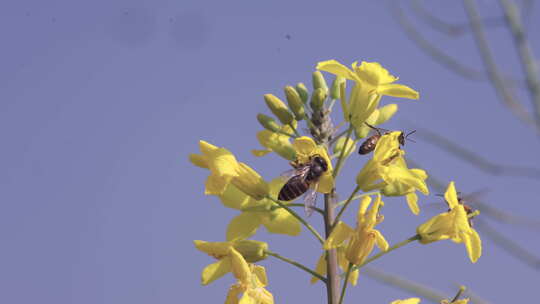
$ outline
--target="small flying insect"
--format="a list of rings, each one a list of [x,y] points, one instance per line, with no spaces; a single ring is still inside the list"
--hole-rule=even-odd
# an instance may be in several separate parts
[[[290,201],[295,199],[305,193],[304,200],[305,211],[308,216],[312,215],[316,201],[317,193],[315,190],[318,184],[319,179],[328,169],[328,165],[325,159],[319,155],[313,155],[307,163],[301,163],[293,162],[289,163],[295,168],[283,174],[286,175],[292,175],[284,185],[279,192],[278,199],[284,201]]]
[[[370,136],[360,145],[358,153],[362,155],[368,154],[374,150],[378,142],[382,135],[390,133],[391,131],[386,129],[374,127],[366,122],[364,122],[366,125],[376,131],[377,133]],[[407,139],[414,142],[414,140],[407,138],[411,135],[417,131],[414,130],[406,134],[402,131],[398,138],[398,141],[401,146],[405,146],[405,140]],[[384,134],[381,132],[383,130]]]
[[[471,214],[471,213],[475,212],[475,209],[474,209],[470,206],[464,203],[464,202],[469,200],[474,197],[476,197],[484,193],[486,190],[482,189],[482,190],[469,194],[465,197],[461,197],[461,192],[457,192],[457,195],[458,203],[462,205],[467,215]],[[474,227],[473,226],[472,218],[468,218],[468,220],[470,227]],[[437,194],[437,196],[444,197],[444,195],[442,194]],[[451,210],[452,209],[448,209],[447,212]],[[448,202],[444,201],[448,204]]]

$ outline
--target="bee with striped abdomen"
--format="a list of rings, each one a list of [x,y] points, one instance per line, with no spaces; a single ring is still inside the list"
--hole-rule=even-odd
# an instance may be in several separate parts
[[[376,131],[377,133],[370,136],[360,145],[358,153],[362,155],[368,154],[374,150],[376,146],[379,139],[384,135],[390,133],[390,131],[386,129],[378,128],[371,125],[366,122],[364,122],[366,125]],[[405,146],[405,141],[406,139],[410,140],[414,142],[414,141],[407,138],[411,135],[417,131],[415,129],[409,133],[405,135],[402,131],[398,138],[398,141],[401,146]],[[382,131],[386,132],[383,134],[380,132]]]
[[[278,199],[284,201],[290,201],[295,199],[305,193],[304,202],[305,210],[308,216],[312,214],[316,199],[316,189],[319,179],[328,169],[328,165],[325,159],[319,155],[313,155],[307,163],[303,163],[291,162],[291,165],[295,168],[291,171],[292,175],[284,185],[279,192]]]

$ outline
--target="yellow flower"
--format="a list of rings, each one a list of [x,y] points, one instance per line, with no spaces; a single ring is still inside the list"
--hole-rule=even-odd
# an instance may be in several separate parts
[[[344,242],[336,248],[337,254],[338,264],[341,270],[345,272],[348,268],[348,261],[345,256],[347,247],[347,242]],[[322,276],[326,276],[327,272],[325,254],[323,251],[317,263],[315,271]],[[358,283],[357,282],[360,270],[356,269],[351,272],[348,283],[354,286]],[[313,284],[319,280],[317,277],[313,276],[312,275],[310,283]]]
[[[440,304],[469,304],[467,303],[471,300],[468,298],[463,298],[465,299],[461,299],[451,302],[449,301],[451,300],[446,300],[446,299],[441,301]]]
[[[375,148],[372,159],[367,162],[357,176],[356,181],[361,190],[366,191],[370,191],[376,189],[382,189],[389,185],[404,187],[411,187],[406,190],[416,189],[427,195],[429,191],[425,182],[424,176],[420,171],[413,169],[408,169],[403,156],[405,152],[399,148],[399,143],[398,138],[402,132],[395,131],[384,135],[380,138]]]
[[[257,201],[243,193],[231,184],[226,189],[223,194],[219,196],[222,203],[227,207],[243,211],[239,215],[233,218],[230,222],[227,229],[227,240],[230,241],[245,239],[255,234],[261,225],[265,226],[269,233],[284,234],[294,236],[299,235],[301,231],[301,223],[283,208],[275,208],[276,205],[271,200],[265,199]],[[286,181],[281,178],[276,178],[269,183],[269,193],[271,197],[277,197],[280,190]],[[291,202],[282,202],[286,204]]]
[[[411,298],[407,299],[401,300],[396,300],[390,303],[393,304],[416,304],[420,303],[420,299],[418,298]]]
[[[375,111],[382,95],[415,99],[419,98],[418,92],[406,86],[393,83],[399,79],[391,75],[386,69],[376,62],[362,62],[359,67],[355,61],[352,65],[352,69],[348,68],[334,59],[317,63],[317,69],[324,71],[355,81],[355,85],[352,90],[349,103],[343,112],[348,113],[349,117],[344,118],[358,127]]]
[[[408,169],[404,158],[398,158],[395,163],[396,166],[401,167],[405,171],[407,171],[411,174],[416,177],[416,181],[421,181],[422,187],[418,188],[415,187],[415,184],[403,182],[403,179],[395,179],[394,182],[390,183],[381,189],[381,193],[386,196],[406,196],[406,200],[410,209],[414,215],[418,215],[420,211],[417,203],[418,201],[418,197],[416,194],[416,190],[424,191],[425,181],[428,176],[424,170],[420,169]],[[426,185],[425,190],[428,190]],[[430,194],[428,193],[424,193],[425,195]]]
[[[243,192],[258,200],[260,200],[268,194],[268,185],[258,173],[244,163],[238,162],[232,153],[224,148],[220,148],[201,140],[199,143],[200,150],[203,154],[190,154],[190,161],[195,165],[200,167],[209,169],[211,173],[207,180],[205,188],[205,194],[210,195],[219,195],[223,193],[228,185],[231,183]]]
[[[398,108],[398,104],[389,104],[382,107],[375,109],[366,120],[365,122],[372,126],[376,126],[382,124],[386,122],[397,112]],[[363,123],[358,126],[356,126],[355,130],[358,138],[364,138],[368,135],[370,131],[374,130],[364,123]]]
[[[368,211],[368,208],[371,202],[371,196],[364,197],[361,201],[357,216],[357,225],[355,229],[340,221],[337,224],[323,246],[325,250],[336,248],[348,240],[345,257],[348,261],[356,265],[362,264],[367,257],[373,250],[375,243],[381,250],[386,251],[388,248],[388,243],[380,232],[373,228],[383,220],[383,217],[379,215],[379,208],[385,204],[381,201],[381,197],[378,193],[375,202]]]
[[[231,286],[226,299],[225,304],[274,304],[273,296],[265,287],[268,283],[265,268],[262,266],[252,264],[248,264],[244,258],[235,250],[231,247],[229,256],[231,257],[231,266],[234,276],[238,279],[237,283]],[[243,293],[242,297],[238,298],[242,292]]]
[[[265,149],[261,150],[256,149],[252,150],[252,154],[256,156],[263,156],[271,152],[275,152],[282,157],[288,160],[294,160],[295,156],[295,151],[290,141],[290,137],[286,135],[280,133],[272,132],[268,130],[262,130],[257,133],[257,138],[259,142]],[[290,134],[294,133],[293,132],[292,128],[288,125],[286,125],[281,128],[281,131]]]
[[[266,252],[268,248],[268,244],[264,242],[249,240],[243,240],[231,242],[208,242],[199,240],[195,240],[194,243],[197,249],[217,259],[218,261],[204,268],[201,275],[201,281],[203,285],[206,285],[221,277],[227,273],[234,270],[231,259],[232,259],[231,253],[233,252],[237,253],[251,263],[265,259],[267,257]]]
[[[435,216],[417,228],[417,233],[421,237],[419,241],[424,244],[446,239],[450,239],[457,243],[464,243],[466,247],[470,260],[475,263],[481,255],[482,251],[482,247],[481,240],[477,232],[470,226],[467,213],[463,205],[459,203],[455,187],[453,180],[449,185],[445,193],[445,199],[449,206],[450,210],[439,215]]]
[[[330,193],[334,187],[334,179],[332,175],[333,170],[331,162],[325,147],[316,144],[314,140],[306,136],[302,136],[294,140],[293,144],[296,154],[296,162],[301,164],[310,162],[313,156],[318,155],[322,157],[326,162],[329,168],[321,176],[318,181],[317,187],[316,191],[323,193]]]

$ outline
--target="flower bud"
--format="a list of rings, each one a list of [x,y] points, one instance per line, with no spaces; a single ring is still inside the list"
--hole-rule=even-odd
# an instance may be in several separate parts
[[[244,258],[248,263],[254,263],[266,259],[267,257],[266,251],[268,250],[268,245],[266,242],[251,240],[241,240],[233,242],[233,246]]]
[[[276,132],[280,130],[280,127],[274,119],[266,115],[260,113],[258,114],[257,115],[257,119],[262,126],[266,129],[273,132]]]
[[[327,94],[328,90],[328,87],[325,79],[323,75],[320,71],[315,71],[314,73],[313,71],[312,77],[313,89],[315,90],[320,88],[323,89],[326,94]]]
[[[284,124],[288,124],[292,123],[293,119],[294,119],[292,114],[288,109],[284,102],[282,101],[277,97],[272,94],[265,94],[264,97],[266,103],[269,108],[276,117]]]
[[[299,94],[298,93],[292,86],[286,86],[284,90],[285,92],[287,101],[290,108],[294,114],[296,119],[297,120],[301,120],[305,118],[305,114],[304,105]]]
[[[309,94],[309,92],[306,86],[302,83],[298,83],[295,88],[299,95],[301,99],[304,104],[307,102]]]
[[[330,95],[332,99],[340,99],[341,93],[340,94],[341,89],[340,88],[341,84],[345,82],[346,80],[346,79],[340,76],[336,76],[332,84]]]
[[[327,94],[325,90],[321,88],[317,88],[313,93],[310,103],[311,108],[315,111],[320,111],[323,107],[324,101],[326,100]]]
[[[245,193],[257,200],[261,199],[268,195],[269,191],[269,186],[259,174],[254,170],[245,164],[243,163],[238,163],[237,170],[238,176],[232,179],[232,184],[240,190]]]

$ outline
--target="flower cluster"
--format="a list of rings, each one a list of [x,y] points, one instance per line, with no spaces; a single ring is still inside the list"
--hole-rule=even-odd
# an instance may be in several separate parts
[[[313,87],[311,91],[302,83],[284,88],[285,102],[273,94],[264,95],[265,104],[274,117],[261,113],[256,116],[263,129],[255,134],[262,148],[250,151],[257,157],[275,154],[282,158],[284,167],[292,166],[287,175],[270,177],[269,183],[256,171],[244,163],[238,161],[230,151],[201,140],[199,144],[200,154],[190,154],[192,164],[210,171],[204,189],[204,194],[216,196],[224,206],[238,211],[225,230],[226,242],[195,241],[195,247],[217,260],[203,269],[201,277],[202,284],[206,285],[231,272],[236,281],[227,293],[225,303],[274,303],[274,297],[266,288],[268,282],[265,268],[257,264],[270,256],[310,273],[312,283],[322,280],[327,289],[329,303],[341,304],[348,284],[357,285],[362,266],[414,241],[425,244],[448,239],[465,245],[470,260],[475,263],[482,254],[481,239],[472,226],[471,219],[479,214],[463,204],[452,180],[449,184],[444,197],[449,209],[419,225],[414,236],[391,247],[380,230],[384,219],[382,212],[388,197],[402,197],[414,215],[420,214],[418,192],[429,196],[427,171],[417,168],[408,168],[404,146],[405,136],[403,131],[381,129],[379,126],[388,122],[398,111],[397,104],[381,105],[382,96],[389,96],[418,100],[420,94],[410,87],[395,83],[398,79],[377,62],[354,62],[350,69],[334,59],[317,63],[317,70],[313,74]],[[249,239],[255,235],[262,225],[270,233],[299,236],[303,225],[321,244],[315,269],[271,251],[267,243]],[[335,203],[336,181],[347,158],[358,158],[346,168],[356,170],[356,187],[345,201]],[[337,100],[340,104],[347,130],[341,132],[335,127],[330,115]],[[321,214],[326,228],[324,237],[305,219],[314,210]],[[355,226],[345,223],[341,218],[349,205],[358,200]],[[314,206],[317,193],[324,194],[324,209]],[[418,304],[419,298],[392,301],[392,304]],[[335,288],[336,275],[344,278],[341,294]],[[330,87],[321,71],[336,75]],[[301,135],[298,126],[304,120],[308,134]],[[467,303],[468,299],[459,300],[457,295],[451,303]],[[305,216],[295,210],[303,205],[306,210]],[[366,156],[356,156],[357,143],[361,145],[359,153]],[[303,204],[294,201],[304,193]],[[353,86],[347,91],[347,82],[352,80]]]

